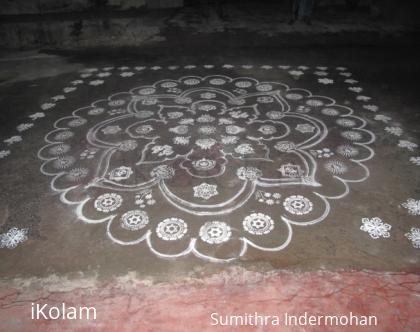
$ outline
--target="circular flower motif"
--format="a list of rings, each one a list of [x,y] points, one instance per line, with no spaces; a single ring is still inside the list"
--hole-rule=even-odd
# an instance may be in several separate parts
[[[204,139],[200,139],[196,140],[195,144],[199,146],[201,149],[206,150],[210,149],[213,146],[218,142],[215,139],[211,138],[202,138]]]
[[[104,108],[97,108],[99,107],[95,108],[89,111],[88,112],[89,115],[99,115],[103,113],[104,112]]]
[[[66,179],[70,181],[79,181],[86,177],[89,173],[89,170],[86,168],[77,168],[70,170],[66,176]]]
[[[296,147],[294,143],[293,142],[285,141],[280,141],[282,142],[277,142],[274,147],[277,150],[281,152],[289,152],[295,149]]]
[[[343,156],[348,158],[353,157],[359,154],[359,150],[355,147],[351,145],[339,145],[337,149],[337,153]]]
[[[231,228],[225,222],[217,221],[209,221],[204,224],[200,229],[199,234],[202,240],[207,243],[212,244],[220,244],[228,241],[232,235]]]
[[[236,173],[239,179],[244,180],[255,181],[259,179],[262,175],[262,171],[257,168],[253,167],[240,167],[237,171],[237,173]]]
[[[215,105],[207,104],[202,104],[198,106],[198,110],[202,111],[206,111],[206,112],[214,110],[216,110],[216,106]]]
[[[271,125],[263,125],[257,130],[260,131],[262,134],[267,135],[271,135],[275,133],[277,131],[275,127]]]
[[[251,144],[246,143],[238,145],[235,149],[235,152],[242,155],[253,154],[255,152],[254,149]]]
[[[118,100],[111,100],[108,104],[109,106],[114,107],[121,106],[125,104],[125,100],[120,99]]]
[[[201,158],[203,159],[193,161],[192,164],[195,169],[199,171],[208,171],[212,169],[216,166],[216,161],[214,160],[209,159],[205,158]]]
[[[133,173],[133,171],[131,167],[122,166],[112,170],[109,174],[110,181],[111,180],[116,181],[120,181],[128,179]]]
[[[273,89],[272,85],[268,84],[261,84],[257,86],[256,89],[261,92],[265,92],[270,91]]]
[[[268,111],[266,115],[269,119],[276,120],[280,119],[285,115],[282,112],[278,111],[270,111],[269,112]]]
[[[347,168],[346,164],[341,161],[337,160],[331,160],[327,162],[326,162],[324,166],[327,171],[335,175],[338,175],[343,174],[348,171],[348,166]]]
[[[94,206],[98,211],[107,213],[110,212],[114,211],[121,206],[123,200],[121,196],[117,194],[113,193],[107,193],[98,197],[95,201]]]
[[[152,126],[150,125],[142,125],[138,126],[135,130],[136,133],[142,135],[148,134],[149,133],[154,130]]]
[[[227,134],[231,135],[235,135],[245,130],[244,128],[234,125],[227,125],[225,129]]]
[[[341,118],[336,121],[337,124],[343,127],[353,127],[357,124],[356,123],[355,121],[351,119]]]
[[[178,84],[175,82],[165,82],[161,84],[161,87],[164,88],[173,88],[177,86]]]
[[[144,88],[139,90],[138,93],[141,95],[150,95],[155,93],[156,91],[156,89],[151,87],[147,88]]]
[[[55,136],[55,140],[60,141],[66,140],[69,139],[74,136],[74,133],[71,131],[64,131],[62,132],[61,132],[56,135]]]
[[[53,155],[61,155],[69,151],[71,147],[69,146],[71,145],[63,144],[58,144],[60,145],[53,146],[53,147],[49,149],[49,153]]]
[[[342,132],[341,135],[343,137],[350,140],[355,141],[361,140],[363,136],[362,135],[360,132],[354,131],[344,131],[346,132]]]
[[[196,79],[187,79],[182,82],[186,85],[192,86],[190,85],[196,85],[200,83],[200,80]]]
[[[205,114],[203,115],[198,118],[197,117],[197,122],[202,123],[209,123],[214,121],[217,119],[214,117],[209,115],[209,114]]]
[[[239,88],[247,88],[252,86],[252,83],[248,81],[239,81],[235,83],[235,86]]]
[[[179,218],[168,218],[159,223],[157,227],[156,232],[157,236],[163,240],[168,241],[173,241],[181,239],[187,232],[188,228],[186,222]]]
[[[73,120],[72,120],[68,122],[68,126],[71,127],[78,127],[83,125],[88,122],[87,121],[87,120],[82,118],[78,118]]]
[[[264,104],[270,103],[274,102],[274,98],[269,96],[262,96],[257,98],[257,102]]]
[[[121,220],[121,224],[122,228],[129,230],[134,231],[144,228],[149,222],[149,218],[146,212],[142,210],[134,210],[126,212],[122,215]]]
[[[340,112],[338,110],[331,108],[325,108],[321,110],[321,113],[328,116],[336,116],[340,115]]]
[[[199,127],[198,130],[199,133],[205,135],[210,135],[216,132],[216,127],[212,126],[201,126],[203,127]]]
[[[262,213],[253,213],[243,219],[243,226],[245,230],[251,234],[256,235],[264,235],[270,233],[274,228],[274,222],[271,217]]]
[[[324,105],[324,102],[320,100],[314,99],[310,99],[306,101],[306,105],[313,107],[319,107]]]
[[[303,96],[301,94],[295,93],[289,93],[285,95],[286,98],[290,100],[294,100],[294,101],[303,99]]]
[[[151,171],[151,177],[161,180],[170,179],[175,175],[175,169],[167,165],[160,165],[156,167]]]
[[[217,79],[212,79],[208,82],[210,82],[210,84],[215,85],[223,85],[227,82],[223,79],[221,79],[215,78]]]
[[[287,197],[283,203],[283,205],[288,212],[292,214],[298,215],[302,215],[307,214],[311,212],[313,208],[313,203],[307,198],[303,196],[299,195],[293,195],[288,197]]]
[[[53,165],[56,169],[65,169],[71,166],[75,163],[76,159],[74,157],[70,156],[61,156],[54,160]]]
[[[138,145],[136,141],[132,140],[127,140],[122,142],[121,142],[118,147],[119,150],[122,151],[126,152],[131,151],[136,149]]]

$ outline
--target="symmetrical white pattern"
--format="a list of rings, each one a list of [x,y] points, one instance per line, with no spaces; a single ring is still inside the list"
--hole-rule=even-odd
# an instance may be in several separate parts
[[[401,206],[407,209],[409,214],[412,215],[420,215],[420,200],[416,200],[412,198],[408,198],[406,202],[402,203]]]
[[[410,160],[410,162],[414,164],[415,165],[420,166],[420,157],[411,157]]]
[[[367,232],[370,236],[371,238],[376,239],[380,238],[381,237],[385,238],[389,238],[390,236],[389,230],[390,231],[392,227],[389,223],[384,223],[379,217],[375,217],[373,218],[362,218],[362,225],[360,228],[362,231]]]
[[[232,78],[221,75],[205,77],[191,76],[165,80],[116,94],[81,108],[55,122],[54,129],[45,137],[47,144],[39,152],[39,156],[44,162],[40,170],[47,176],[52,176],[51,188],[60,194],[63,203],[76,206],[77,217],[85,223],[105,223],[108,238],[121,245],[135,245],[144,241],[153,253],[161,257],[175,258],[190,254],[213,261],[229,261],[244,255],[249,247],[271,251],[281,251],[292,241],[293,228],[313,225],[324,220],[330,212],[330,202],[345,197],[350,190],[350,183],[365,181],[370,173],[365,163],[375,155],[370,146],[375,137],[366,127],[366,121],[355,115],[353,109],[337,104],[330,97],[314,96],[307,90],[290,88],[282,83],[258,81],[248,77]],[[234,250],[215,250],[214,246],[232,242]],[[244,219],[242,212],[257,208],[264,208],[263,213],[253,212]],[[306,68],[294,71],[295,76],[304,75]],[[264,244],[264,238],[277,235]],[[117,73],[131,73],[128,68]],[[347,178],[341,177],[345,169]],[[173,241],[170,247],[166,241]],[[135,71],[146,70],[139,67]]]
[[[27,240],[28,238],[27,236],[28,230],[27,228],[21,229],[19,229],[15,227],[11,228],[9,231],[0,235],[0,248],[14,249],[15,248],[21,243]]]
[[[414,228],[411,228],[410,232],[405,234],[405,237],[410,240],[414,248],[420,248],[420,228],[412,227]]]

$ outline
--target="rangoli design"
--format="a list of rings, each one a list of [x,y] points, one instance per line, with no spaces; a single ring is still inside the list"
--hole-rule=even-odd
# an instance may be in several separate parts
[[[348,107],[337,104],[332,98],[313,95],[307,90],[290,88],[285,84],[274,82],[261,82],[249,77],[232,78],[218,75],[205,77],[188,76],[175,80],[161,80],[150,86],[140,86],[128,92],[118,93],[74,111],[71,116],[60,118],[45,139],[47,143],[37,154],[44,161],[40,171],[51,178],[51,188],[61,194],[61,202],[74,207],[78,218],[87,223],[104,223],[109,239],[120,245],[134,245],[145,242],[154,254],[164,258],[175,258],[191,254],[215,262],[229,261],[244,255],[249,247],[267,251],[280,251],[288,246],[297,227],[310,226],[323,221],[328,215],[336,200],[344,198],[349,192],[351,183],[365,181],[369,176],[369,169],[364,163],[375,155],[370,145],[375,139],[373,133],[365,128],[367,123]]]

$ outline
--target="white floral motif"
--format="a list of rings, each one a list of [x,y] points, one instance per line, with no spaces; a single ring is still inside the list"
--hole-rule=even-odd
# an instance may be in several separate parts
[[[401,136],[403,133],[403,129],[399,127],[385,127],[385,129],[384,130],[389,133],[396,136]]]
[[[313,203],[307,198],[303,196],[299,195],[293,195],[288,197],[287,197],[283,203],[283,205],[288,212],[292,214],[298,215],[302,215],[307,214],[311,212],[313,208]]]
[[[29,115],[29,118],[34,121],[38,119],[43,118],[45,117],[45,113],[41,112],[36,112],[36,113]]]
[[[410,151],[414,151],[418,146],[418,145],[412,142],[405,140],[400,140],[398,146],[402,148],[405,148]]]
[[[344,131],[346,132],[342,132],[341,135],[343,137],[350,140],[355,141],[361,140],[363,136],[362,135],[360,132],[352,131]]]
[[[327,171],[335,175],[339,175],[343,174],[348,171],[348,168],[345,163],[339,160],[331,160],[327,162],[326,162],[324,166]]]
[[[252,83],[248,81],[239,81],[235,83],[235,86],[239,88],[247,88],[252,86]]]
[[[389,123],[387,122],[389,121],[393,118],[380,114],[377,115],[373,118],[377,121],[381,121],[385,123]]]
[[[318,158],[329,158],[333,156],[335,154],[328,148],[322,148],[324,149],[314,150],[310,150],[311,154]]]
[[[366,102],[372,99],[371,98],[371,97],[360,95],[356,97],[357,100]]]
[[[412,157],[410,158],[410,162],[411,162],[415,165],[420,166],[420,157]]]
[[[257,86],[256,89],[261,92],[267,92],[272,90],[273,88],[274,87],[270,84],[261,84]]]
[[[274,222],[271,217],[262,213],[253,213],[243,219],[243,226],[245,230],[251,234],[256,235],[265,235],[271,232],[274,228]]]
[[[203,114],[205,115],[201,115],[198,119],[197,117],[197,122],[202,123],[208,123],[213,122],[217,119],[216,118],[208,114]]]
[[[166,165],[160,165],[156,167],[151,171],[151,177],[160,180],[165,180],[170,179],[175,175],[175,171],[174,168],[171,167]]]
[[[303,95],[299,93],[288,93],[285,95],[286,99],[293,100],[295,101],[303,99]]]
[[[260,103],[265,104],[274,102],[274,98],[267,96],[262,96],[257,98],[257,102]]]
[[[306,105],[313,107],[319,107],[324,105],[324,102],[320,100],[314,99],[310,99],[306,101]]]
[[[168,156],[174,153],[173,149],[171,146],[167,145],[162,145],[164,146],[157,145],[152,148],[152,152],[153,154],[157,154],[159,156]]]
[[[216,94],[208,92],[204,93],[203,93],[199,96],[203,99],[212,99],[216,98]]]
[[[101,80],[97,79],[99,80],[94,80],[89,82],[89,85],[96,86],[102,85],[104,82],[104,80]]]
[[[240,127],[235,125],[229,125],[225,127],[226,133],[230,135],[235,135],[241,132],[245,131],[245,128]]]
[[[353,92],[358,93],[362,92],[364,90],[360,87],[349,87],[349,90]]]
[[[188,131],[189,129],[187,125],[178,125],[180,126],[174,127],[169,129],[169,131],[174,133],[178,135],[184,135],[189,132]]]
[[[234,136],[221,136],[221,140],[222,144],[226,145],[235,144],[238,142],[239,138],[240,137]]]
[[[113,193],[107,193],[98,197],[95,201],[94,205],[97,211],[104,212],[106,213],[114,211],[120,207],[123,201],[122,197],[120,195]]]
[[[181,239],[186,234],[188,229],[187,225],[185,221],[179,218],[168,218],[159,223],[157,227],[156,232],[157,236],[163,240],[168,241],[173,241]]]
[[[142,135],[148,134],[149,133],[153,131],[155,129],[150,125],[139,125],[135,130],[136,133]]]
[[[274,134],[277,130],[274,126],[270,125],[263,125],[257,130],[260,132],[265,135],[270,135]]]
[[[87,113],[90,115],[97,115],[101,114],[105,111],[104,109],[100,107],[95,107],[97,108],[92,109]]]
[[[126,152],[131,151],[136,149],[138,145],[136,141],[132,140],[127,140],[122,142],[121,142],[118,147],[119,150],[122,151]]]
[[[284,115],[282,112],[278,111],[270,111],[266,113],[266,115],[269,119],[273,120],[277,120],[281,119]]]
[[[21,243],[27,240],[28,238],[27,236],[28,230],[27,228],[19,229],[16,227],[12,227],[14,228],[9,229],[6,233],[0,234],[0,248],[14,249],[15,248]]]
[[[192,162],[193,167],[197,170],[200,171],[208,171],[212,169],[216,166],[216,161],[209,159],[205,158],[201,158],[203,159],[196,160]]]
[[[167,114],[169,119],[176,119],[182,117],[184,114],[181,112],[170,112]]]
[[[337,153],[343,156],[348,158],[353,157],[359,154],[359,150],[355,147],[351,145],[345,144],[346,145],[341,145],[337,147]]]
[[[54,103],[45,103],[41,105],[41,109],[45,111],[46,110],[50,109],[56,106],[56,104]]]
[[[18,132],[22,132],[27,130],[31,128],[35,124],[31,123],[23,123],[19,125],[16,128]]]
[[[188,145],[190,141],[191,136],[177,136],[173,138],[173,143],[177,145]]]
[[[135,204],[139,206],[141,208],[145,208],[146,206],[150,206],[155,204],[157,200],[153,199],[152,189],[144,189],[137,193],[135,197]]]
[[[133,171],[131,167],[123,166],[121,166],[113,170],[109,173],[109,176],[110,180],[119,181],[125,180],[129,178],[133,173]]]
[[[377,112],[379,108],[377,107],[379,106],[373,105],[363,105],[363,108],[372,112]]]
[[[143,111],[136,112],[135,117],[136,115],[136,118],[142,119],[147,118],[153,116],[153,112],[145,110],[141,110]]]
[[[132,231],[140,230],[141,229],[145,227],[149,222],[149,218],[146,212],[142,210],[133,210],[127,212],[122,215],[121,220],[121,224],[122,228]]]
[[[212,244],[220,244],[228,241],[231,236],[231,228],[225,222],[215,221],[209,221],[204,224],[200,229],[199,234],[202,240],[207,243]]]
[[[326,108],[322,110],[321,109],[321,113],[328,116],[337,116],[341,113],[337,110],[332,108]]]
[[[315,127],[313,125],[307,124],[299,124],[296,126],[296,130],[302,133],[313,133],[315,131]]]
[[[412,198],[408,198],[406,202],[402,203],[401,206],[407,209],[409,214],[412,215],[420,215],[420,200],[416,200]]]
[[[198,128],[198,132],[201,134],[205,135],[209,135],[214,134],[217,130],[217,128],[213,126],[202,126]]]
[[[214,139],[210,138],[202,138],[204,139],[200,139],[196,140],[195,144],[199,146],[200,148],[204,150],[208,150],[218,142]]]
[[[296,70],[292,70],[288,72],[290,73],[289,74],[293,76],[298,77],[304,75],[304,73],[305,72]]]
[[[70,170],[66,176],[66,179],[70,181],[80,181],[84,178],[89,174],[89,170],[86,168],[75,168],[71,170]]]
[[[281,142],[277,142],[274,147],[275,149],[281,152],[289,152],[295,149],[296,147],[294,143],[293,142],[285,141],[279,141]]]
[[[78,118],[73,120],[72,120],[68,122],[68,126],[71,127],[78,127],[83,125],[88,122],[87,121],[87,120],[82,118]]]
[[[314,75],[319,76],[326,76],[329,74],[325,71],[323,71],[319,70],[321,71],[316,71],[315,70]]]
[[[253,154],[255,152],[253,146],[252,148],[251,144],[244,143],[239,145],[235,148],[235,152],[242,155]]]
[[[333,79],[325,78],[319,78],[318,81],[319,83],[327,85],[329,84],[333,84],[334,82],[334,80]]]
[[[101,131],[106,135],[116,134],[122,130],[118,125],[114,125],[112,126],[108,126],[102,129]]]
[[[345,118],[341,118],[336,121],[337,124],[343,127],[347,127],[348,128],[353,127],[357,124],[356,123],[354,120]]]
[[[420,228],[416,228],[414,227],[412,228],[411,228],[410,232],[405,234],[405,237],[412,242],[413,247],[416,248],[420,248]]]
[[[370,237],[374,239],[377,239],[381,237],[385,238],[389,238],[390,236],[389,230],[390,231],[392,227],[390,224],[384,223],[379,217],[375,217],[370,219],[368,218],[362,218],[362,226],[359,228],[363,231],[369,233]]]
[[[275,193],[265,192],[261,190],[257,190],[255,194],[255,198],[258,202],[267,204],[268,205],[277,205],[281,203],[280,197],[281,199],[281,194],[279,193]]]
[[[254,181],[258,180],[262,175],[262,171],[257,168],[253,167],[240,167],[237,171],[236,173],[239,179],[243,180]]]
[[[74,157],[70,156],[61,156],[54,160],[53,165],[55,168],[60,169],[65,169],[71,166],[75,163],[76,159]]]
[[[59,144],[54,146],[49,149],[49,153],[53,155],[60,155],[64,154],[70,150],[71,149],[70,145],[64,144]]]
[[[20,136],[14,135],[16,136],[13,136],[9,138],[4,140],[4,142],[8,144],[9,145],[13,145],[11,144],[17,143],[22,141],[22,137]]]
[[[204,183],[201,184],[197,186],[193,187],[194,195],[194,197],[201,198],[207,200],[214,196],[218,195],[217,186],[218,185],[214,185],[210,184],[204,182]]]

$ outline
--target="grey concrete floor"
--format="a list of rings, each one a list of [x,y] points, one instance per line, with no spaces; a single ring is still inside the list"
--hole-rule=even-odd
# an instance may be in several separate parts
[[[223,75],[231,78],[246,77],[263,82],[277,82],[286,84],[292,89],[306,89],[316,95],[333,98],[337,104],[353,109],[358,121],[366,121],[366,130],[377,139],[369,146],[376,154],[364,163],[370,175],[364,182],[349,183],[349,194],[338,200],[331,200],[331,210],[321,222],[305,227],[293,226],[293,237],[286,249],[271,252],[250,247],[243,255],[239,255],[239,238],[246,235],[238,231],[244,218],[254,212],[265,213],[272,216],[278,231],[267,235],[261,245],[271,247],[285,240],[286,230],[279,220],[284,215],[283,202],[290,195],[305,193],[305,197],[311,194],[304,185],[277,188],[283,200],[277,207],[247,203],[227,216],[208,220],[223,219],[233,229],[232,242],[211,245],[199,243],[209,257],[238,258],[230,263],[258,270],[284,269],[307,270],[369,269],[391,271],[419,271],[420,261],[419,252],[405,235],[413,228],[420,228],[420,216],[411,214],[402,204],[410,198],[420,200],[419,167],[409,160],[420,155],[419,148],[410,150],[398,146],[400,139],[419,144],[420,101],[418,97],[419,52],[408,48],[306,47],[287,49],[272,47],[266,49],[234,48],[218,49],[216,44],[206,49],[145,49],[103,50],[87,53],[70,52],[58,55],[16,54],[0,60],[0,95],[2,107],[0,114],[0,150],[9,150],[10,154],[0,160],[0,222],[3,235],[12,227],[28,229],[27,239],[14,249],[0,248],[1,265],[0,272],[1,277],[34,276],[57,274],[91,273],[103,276],[124,274],[135,270],[139,275],[165,279],[204,268],[208,271],[223,269],[225,264],[213,263],[190,254],[176,259],[163,259],[153,254],[145,242],[127,246],[112,241],[106,233],[106,223],[90,224],[81,221],[81,216],[97,220],[105,216],[92,205],[79,213],[76,206],[63,203],[58,192],[51,189],[52,176],[44,175],[40,170],[45,158],[46,145],[45,136],[53,130],[55,122],[72,114],[77,109],[90,106],[92,102],[141,86],[149,86],[166,79],[177,81],[184,76],[201,76]],[[198,237],[199,229],[206,219],[170,206],[160,194],[153,192],[158,202],[148,210],[153,228],[164,218],[174,217],[192,221],[191,229],[198,234],[186,233],[181,247],[163,242],[161,250],[174,253],[193,237]],[[390,237],[375,239],[361,230],[362,218],[378,217],[391,226]],[[201,183],[179,176],[178,163],[172,162],[178,176],[168,182],[177,195],[204,204],[209,201],[189,196],[193,185]],[[236,180],[234,172],[240,166],[256,166],[251,162],[236,159],[230,162],[226,177],[216,180],[222,201],[232,194],[223,185]],[[323,195],[336,195],[343,190],[323,168],[324,160],[316,159]],[[78,159],[87,146],[87,130],[106,117],[88,123],[87,128],[75,129],[75,135],[70,144]],[[127,166],[134,166],[134,155],[116,155],[116,160]],[[80,187],[72,199],[103,193]],[[358,180],[364,172],[356,165],[349,163],[350,177]],[[328,127],[328,132],[344,130],[323,116],[318,116]],[[325,71],[334,84],[318,83],[317,71]],[[385,131],[384,127],[399,127],[404,130],[399,137]],[[314,205],[313,213],[322,213],[322,203],[311,196]],[[340,145],[340,139],[332,135],[327,140],[332,148]],[[151,169],[144,167],[136,175],[137,179],[147,177]],[[3,141],[13,136],[21,136],[23,140],[10,145]],[[53,96],[64,95],[66,99],[54,101],[55,106],[47,110]],[[32,127],[21,132],[16,129],[22,123],[33,123]],[[375,118],[379,113],[391,118],[387,124]],[[92,171],[100,161],[94,158],[86,167]],[[168,137],[168,127],[160,127],[159,136]],[[33,121],[29,116],[39,112],[46,116]],[[378,112],[366,110],[365,105],[378,105]],[[363,92],[350,91],[348,87],[363,87]],[[124,211],[137,208],[132,200]],[[357,100],[360,95],[371,97],[369,101]],[[302,76],[291,75],[289,71],[302,71]],[[347,84],[345,79],[355,79],[359,83]],[[297,222],[311,222],[305,215]],[[99,77],[107,68],[111,75]],[[299,102],[288,100],[293,109]],[[77,86],[75,92],[62,89]],[[298,140],[298,134],[292,134],[289,139]],[[142,105],[139,109],[144,110],[153,106]],[[96,80],[104,81],[93,85],[88,83]],[[342,76],[342,72],[351,73],[351,77]],[[240,143],[249,142],[244,136]],[[294,130],[296,123],[291,122],[290,126]],[[82,81],[80,85],[74,85],[76,80]],[[137,142],[144,147],[144,139]],[[89,73],[89,68],[99,69]],[[263,172],[270,173],[269,166]],[[129,123],[118,123],[122,127]]]

